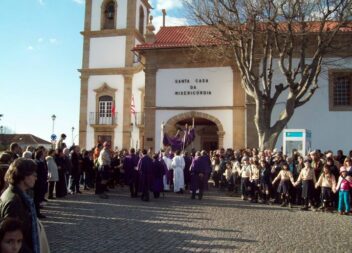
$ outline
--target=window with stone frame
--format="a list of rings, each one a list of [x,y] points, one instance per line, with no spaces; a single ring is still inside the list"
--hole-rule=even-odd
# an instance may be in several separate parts
[[[107,1],[103,2],[102,9],[102,29],[115,29],[116,25],[116,2],[113,0],[109,0],[111,1]]]
[[[337,111],[352,110],[352,69],[350,70],[343,70],[339,71],[339,70],[330,71],[329,76],[330,96],[330,110]]]
[[[140,6],[139,15],[139,31],[143,36],[144,34],[144,25],[145,17],[144,10],[142,6]]]
[[[99,99],[99,124],[112,124],[114,115],[113,101],[113,98],[110,96],[101,96]]]

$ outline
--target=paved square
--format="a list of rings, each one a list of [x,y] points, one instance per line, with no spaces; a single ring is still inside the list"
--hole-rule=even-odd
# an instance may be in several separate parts
[[[130,199],[126,188],[113,190],[109,193],[110,198],[106,200],[100,199],[91,192],[50,201],[43,212],[48,218],[43,221],[46,228],[52,252],[63,253],[94,252],[98,253],[113,252],[352,252],[352,216],[340,216],[336,214],[298,211],[298,207],[291,209],[245,202],[235,197],[227,197],[225,193],[214,191],[206,192],[204,200],[191,200],[189,194],[179,195],[172,193],[165,194],[165,198],[143,202],[139,199]]]

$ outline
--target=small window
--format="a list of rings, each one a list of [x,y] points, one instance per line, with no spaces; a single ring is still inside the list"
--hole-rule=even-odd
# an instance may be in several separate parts
[[[105,6],[103,3],[102,10],[102,29],[115,29],[116,11],[116,6],[115,1],[109,1],[105,3]]]
[[[145,16],[143,7],[141,5],[140,9],[139,18],[139,31],[143,36],[144,34],[144,24]]]
[[[329,83],[330,81],[330,109],[333,110],[339,111],[348,110],[352,110],[352,70],[348,71],[336,71],[330,72]]]

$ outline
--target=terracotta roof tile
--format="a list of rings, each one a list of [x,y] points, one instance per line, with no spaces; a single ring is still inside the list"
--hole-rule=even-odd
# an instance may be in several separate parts
[[[208,26],[171,26],[169,27],[162,27],[156,35],[156,41],[153,43],[146,43],[138,45],[133,49],[137,51],[142,50],[154,49],[171,48],[177,48],[190,47],[195,45],[198,46],[211,46],[225,44],[225,42],[219,38],[219,34],[215,28]],[[308,22],[306,29],[312,32],[319,32],[320,23],[318,22]],[[337,27],[338,22],[327,22],[325,26],[324,30],[332,30]],[[352,32],[352,21],[345,26],[339,29],[342,32]],[[278,28],[283,31],[287,29],[287,23],[281,23]],[[298,25],[293,27],[294,32],[300,32],[300,26]],[[263,28],[263,24],[258,26]]]
[[[166,48],[170,48],[189,47],[194,45],[203,46],[221,45],[224,42],[217,38],[214,33],[216,30],[211,27],[207,26],[175,26],[173,27],[162,27],[156,35],[156,41],[153,43],[146,43],[136,46],[135,50],[145,49]]]

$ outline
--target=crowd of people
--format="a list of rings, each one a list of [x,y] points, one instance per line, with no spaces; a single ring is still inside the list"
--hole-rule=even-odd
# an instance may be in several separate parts
[[[295,151],[290,157],[277,150],[258,151],[257,149],[245,149],[241,150],[221,149],[209,152],[192,150],[191,152],[172,151],[170,147],[155,153],[152,149],[134,150],[112,150],[109,142],[102,143],[90,150],[81,150],[79,146],[67,147],[64,141],[67,135],[62,134],[54,149],[48,150],[41,146],[35,148],[30,146],[23,152],[17,143],[12,143],[7,151],[0,153],[0,217],[2,221],[0,227],[0,252],[50,252],[43,227],[38,219],[46,218],[41,212],[47,202],[55,198],[62,198],[69,194],[80,194],[84,191],[95,190],[95,194],[102,198],[108,198],[109,188],[128,186],[131,198],[140,197],[142,201],[150,201],[150,192],[155,199],[169,190],[181,195],[189,191],[191,199],[202,199],[205,190],[211,182],[214,188],[231,196],[240,196],[245,201],[267,204],[279,204],[283,207],[297,205],[303,210],[338,211],[339,214],[349,214],[352,195],[352,150],[346,157],[340,149],[335,156],[331,150],[323,153],[319,150],[312,151],[305,158]],[[12,247],[14,251],[6,251],[3,239],[8,243],[7,247]],[[8,241],[9,232],[12,238]]]
[[[344,214],[348,215],[350,212],[350,203],[352,196],[352,151],[349,152],[349,156],[345,156],[342,150],[338,150],[336,157],[331,150],[323,153],[319,150],[315,150],[311,152],[305,157],[301,156],[298,152],[294,152],[291,156],[286,156],[282,152],[275,150],[258,151],[257,149],[235,150],[228,149],[211,153],[212,158],[213,172],[212,176],[216,186],[222,190],[226,189],[231,192],[236,193],[240,193],[243,200],[247,200],[269,204],[277,203],[292,208],[293,205],[302,205],[301,210],[310,210],[332,211],[337,209],[339,214]]]

